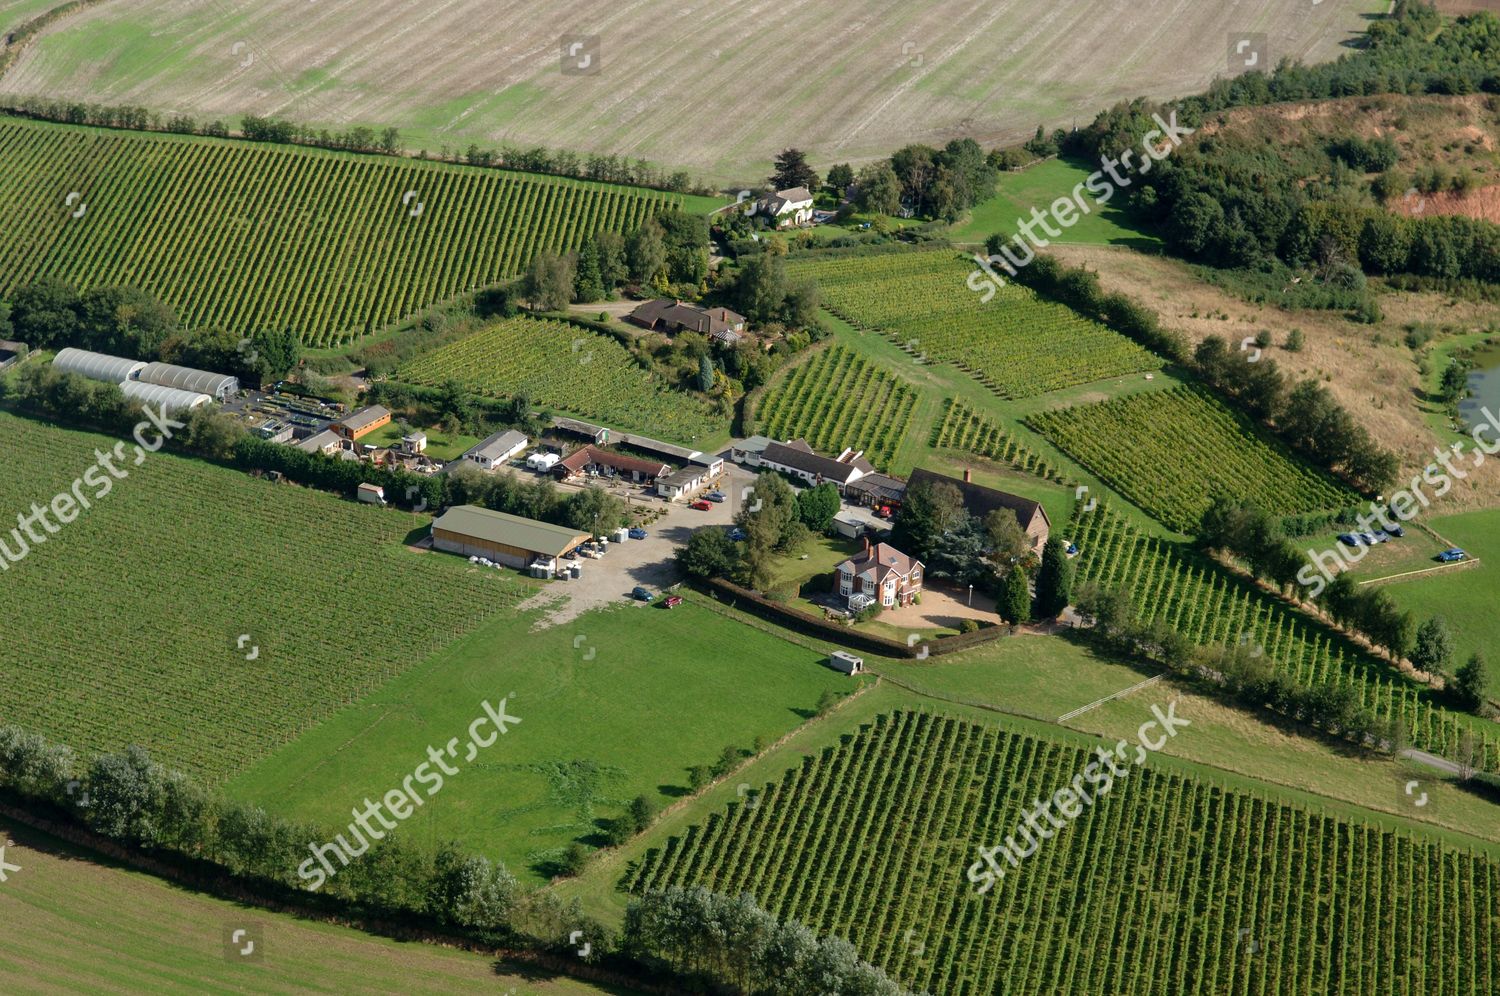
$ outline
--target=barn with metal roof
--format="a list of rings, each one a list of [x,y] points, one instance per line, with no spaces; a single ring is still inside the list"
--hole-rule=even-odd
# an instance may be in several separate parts
[[[68,347],[57,352],[52,365],[57,371],[72,373],[94,380],[118,384],[123,382],[136,380],[148,364],[144,362],[75,348]]]
[[[213,401],[209,395],[138,381],[126,381],[119,385],[127,400],[134,401],[163,410],[168,414],[195,409]]]
[[[216,400],[223,402],[239,391],[239,381],[235,377],[169,364],[154,362],[146,365],[137,378],[144,382],[185,391],[209,395]]]

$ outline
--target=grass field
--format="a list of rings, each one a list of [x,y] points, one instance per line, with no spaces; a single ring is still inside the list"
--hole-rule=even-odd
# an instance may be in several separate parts
[[[1017,221],[1030,219],[1033,207],[1044,211],[1059,198],[1072,198],[1077,187],[1099,168],[1098,164],[1051,159],[1012,173],[1002,173],[995,196],[975,206],[968,217],[953,227],[949,234],[956,243],[967,245],[983,245],[992,234],[1010,236],[1017,233]],[[1160,245],[1159,239],[1138,229],[1121,207],[1118,194],[1102,206],[1086,191],[1084,196],[1093,209],[1053,243],[1127,246],[1148,250]]]
[[[0,181],[0,293],[40,275],[61,276],[84,287],[129,282],[171,303],[187,326],[214,325],[245,334],[269,326],[295,329],[309,345],[324,346],[390,323],[443,299],[514,275],[539,251],[568,251],[599,230],[629,231],[651,212],[681,202],[681,198],[652,191],[506,172],[264,144],[50,125],[0,117],[0,156],[8,165]]]
[[[243,769],[532,591],[529,583],[452,558],[412,552],[400,544],[413,525],[413,517],[289,485],[272,484],[193,459],[157,453],[135,467],[132,454],[113,490],[0,575],[9,615],[28,624],[8,627],[0,648],[0,716],[85,752],[141,744],[164,762],[216,781]],[[0,435],[7,440],[7,471],[0,475],[0,508],[19,510],[52,500],[116,443],[110,437],[60,429],[0,412]],[[8,530],[0,539],[15,547]]]
[[[836,255],[796,258],[787,265],[788,276],[817,282],[826,307],[859,329],[879,330],[916,357],[954,363],[1004,398],[1027,397],[1123,374],[1159,368],[1162,361],[1135,343],[1057,303],[1042,300],[1025,288],[1008,283],[987,303],[965,284],[975,265],[951,250],[899,251],[864,256]]]
[[[507,396],[525,392],[540,406],[686,443],[720,437],[727,428],[727,419],[715,414],[702,399],[672,389],[640,365],[612,338],[566,322],[515,316],[422,356],[400,368],[397,378],[421,385],[437,386],[451,379],[484,395]]]
[[[1061,823],[1017,869],[998,858],[1008,875],[983,896],[964,880],[981,847],[1024,838],[1015,831],[1032,802],[1068,785],[1094,756],[1071,741],[1025,735],[964,719],[902,711],[879,718],[838,748],[828,749],[754,796],[673,838],[624,875],[635,889],[698,882],[729,893],[749,891],[771,911],[850,938],[861,953],[915,989],[944,993],[1033,992],[1157,993],[1162,991],[1367,993],[1372,992],[1485,993],[1496,986],[1496,937],[1487,925],[1500,911],[1500,864],[1420,836],[1333,817],[1154,766],[1132,767],[1072,823]],[[1100,957],[1106,951],[1129,950],[1130,958]],[[1400,916],[1417,904],[1423,916]]]
[[[778,440],[804,438],[815,450],[836,455],[846,448],[863,451],[877,467],[888,467],[907,432],[916,402],[916,391],[910,384],[853,351],[834,346],[798,365],[769,390],[755,411],[759,432]]]
[[[1179,532],[1195,533],[1213,498],[1219,494],[1254,502],[1273,513],[1290,514],[1353,507],[1360,497],[1307,464],[1241,415],[1201,388],[1175,388],[1092,405],[1050,410],[1030,415],[1031,426],[1078,459],[1142,509]]]
[[[195,994],[207,992],[309,993],[530,994],[564,996],[620,992],[497,963],[490,958],[417,943],[402,943],[248,907],[185,890],[141,873],[114,866],[29,829],[0,823],[0,843],[10,840],[5,861],[22,866],[0,889],[0,922],[4,922],[4,957],[0,959],[0,989],[12,994],[136,992]],[[249,929],[258,950],[244,958],[226,953],[227,942],[235,929]]]
[[[56,0],[0,0],[0,34],[6,34],[20,25],[57,5]]]
[[[512,695],[508,711],[522,720],[510,735],[459,776],[410,824],[412,839],[427,845],[453,838],[506,864],[521,877],[540,882],[565,846],[576,839],[600,844],[602,827],[636,795],[645,794],[661,806],[688,792],[690,765],[713,765],[726,745],[749,750],[756,739],[772,742],[805,720],[825,689],[851,690],[857,683],[820,665],[819,655],[690,604],[671,611],[634,603],[592,612],[569,624],[531,633],[532,614],[505,614],[290,745],[228,786],[231,792],[293,816],[339,824],[367,793],[383,792],[423,759],[426,745],[462,735],[479,712],[481,699]]]
[[[759,181],[776,151],[789,145],[812,150],[816,165],[886,155],[907,142],[941,143],[968,134],[988,146],[1028,138],[1037,126],[1065,127],[1120,99],[1144,95],[1163,98],[1197,92],[1226,70],[1226,31],[1263,31],[1271,38],[1267,59],[1331,60],[1364,25],[1358,14],[1378,8],[1368,0],[1332,0],[1311,8],[1294,0],[1273,0],[1249,15],[1222,1],[1160,0],[1145,8],[1103,9],[1077,0],[1040,9],[1017,0],[982,6],[964,0],[878,1],[836,31],[829,31],[827,5],[801,0],[780,6],[764,33],[745,33],[742,12],[733,8],[693,7],[657,0],[623,7],[598,0],[518,4],[499,15],[483,0],[457,0],[419,13],[397,0],[274,0],[246,7],[173,0],[113,0],[60,24],[27,53],[0,89],[228,118],[246,113],[282,115],[323,126],[399,125],[411,148],[509,143],[643,157],[719,180]],[[597,38],[586,73],[561,71],[560,35]],[[715,100],[703,100],[702,80],[715,78]],[[778,67],[770,86],[760,70]]]
[[[1068,529],[1081,551],[1076,565],[1077,581],[1129,592],[1143,618],[1164,620],[1198,646],[1243,645],[1258,648],[1271,665],[1286,672],[1302,687],[1331,683],[1357,689],[1362,706],[1380,719],[1401,718],[1412,745],[1451,757],[1457,756],[1458,739],[1464,729],[1478,729],[1489,756],[1484,766],[1493,771],[1500,763],[1493,729],[1435,704],[1425,688],[1394,673],[1352,644],[1216,565],[1179,549],[1165,541],[1140,534],[1102,504],[1090,512],[1080,511]]]

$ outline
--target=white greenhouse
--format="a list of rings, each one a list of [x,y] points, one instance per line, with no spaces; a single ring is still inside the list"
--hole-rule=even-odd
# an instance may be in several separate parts
[[[174,365],[154,362],[145,365],[138,376],[141,381],[184,391],[210,395],[215,400],[224,401],[239,391],[239,381],[235,377]]]
[[[140,361],[69,347],[59,351],[53,361],[53,367],[60,372],[74,373],[89,379],[118,384],[124,382],[136,380],[148,364]]]
[[[206,394],[180,390],[175,388],[138,381],[125,381],[120,386],[127,400],[139,402],[150,407],[162,409],[168,414],[195,409],[212,402],[213,398]]]

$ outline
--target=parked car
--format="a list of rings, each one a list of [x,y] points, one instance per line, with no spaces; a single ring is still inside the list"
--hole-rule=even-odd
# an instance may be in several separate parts
[[[893,515],[892,509],[888,506],[882,505],[876,509],[874,513],[876,517],[883,519],[891,519]]]
[[[667,609],[671,609],[680,606],[683,602],[683,597],[674,595],[669,597],[665,600],[664,604]]]
[[[636,586],[632,592],[632,597],[637,600],[649,603],[655,597],[651,591],[642,586]]]
[[[696,510],[705,511],[712,509],[712,504],[705,500],[700,499],[691,503],[689,507]]]
[[[1398,538],[1404,537],[1405,533],[1403,527],[1398,524],[1396,525],[1392,525],[1383,530],[1388,536]]]
[[[1444,563],[1451,563],[1460,562],[1467,559],[1467,554],[1464,550],[1457,548],[1452,548],[1437,555],[1437,559]]]
[[[734,527],[729,531],[728,536],[731,540],[736,542],[745,540],[747,535],[742,528]]]
[[[643,540],[647,538],[648,534],[646,530],[640,527],[631,527],[628,532],[629,538],[636,540]]]
[[[705,497],[708,500],[715,503],[721,503],[725,501],[727,497],[723,492],[717,490],[708,493]]]

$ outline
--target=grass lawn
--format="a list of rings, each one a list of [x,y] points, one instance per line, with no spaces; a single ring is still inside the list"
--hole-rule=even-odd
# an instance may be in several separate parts
[[[1033,207],[1047,214],[1049,205],[1059,198],[1072,198],[1074,190],[1097,169],[1097,165],[1052,158],[1017,172],[1001,174],[995,195],[974,208],[968,217],[953,227],[949,235],[956,243],[982,245],[993,233],[1015,234],[1017,220],[1030,218]],[[1141,230],[1118,205],[1124,199],[1116,197],[1100,208],[1090,193],[1085,192],[1086,203],[1095,209],[1083,216],[1055,242],[1127,246],[1139,249],[1152,249],[1161,245],[1157,238]],[[1044,231],[1038,227],[1034,229],[1040,238]]]
[[[819,654],[690,603],[672,611],[631,604],[594,611],[567,625],[531,633],[533,617],[525,612],[498,618],[302,737],[232,784],[230,792],[286,814],[347,824],[351,808],[390,789],[426,758],[426,747],[460,737],[481,713],[480,700],[512,696],[506,710],[522,722],[446,784],[411,821],[410,838],[427,845],[451,838],[503,862],[532,882],[545,880],[551,863],[571,841],[602,842],[597,833],[631,798],[644,793],[660,804],[688,792],[690,765],[713,765],[726,745],[748,750],[757,738],[772,742],[805,720],[826,688],[849,689],[850,680],[819,665]]]
[[[1445,617],[1456,637],[1455,668],[1477,650],[1485,655],[1490,675],[1489,696],[1500,697],[1500,614],[1495,611],[1497,584],[1496,566],[1500,563],[1500,508],[1437,518],[1430,523],[1435,531],[1483,562],[1477,566],[1392,583],[1384,587],[1402,607],[1415,613],[1421,622],[1437,614]]]
[[[4,922],[4,957],[0,961],[0,990],[13,993],[168,993],[243,992],[272,993],[343,992],[521,994],[572,996],[622,991],[498,962],[489,957],[416,943],[405,943],[252,908],[187,890],[142,873],[117,866],[28,828],[0,823],[0,841],[13,840],[6,848],[5,862],[21,866],[0,889],[0,922]],[[248,929],[258,951],[243,959],[226,955],[226,941],[235,929]]]
[[[436,460],[443,461],[455,460],[482,440],[477,437],[460,434],[447,434],[437,427],[423,428],[428,440],[426,454]],[[392,422],[360,438],[360,443],[388,447],[398,446],[405,432],[399,424]]]

